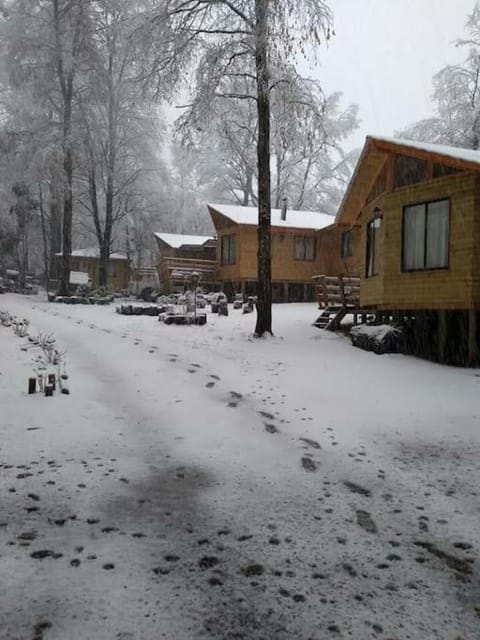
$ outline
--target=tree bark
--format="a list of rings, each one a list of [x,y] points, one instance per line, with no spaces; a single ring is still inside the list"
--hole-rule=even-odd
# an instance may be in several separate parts
[[[58,192],[55,184],[55,180],[53,177],[49,183],[50,199],[50,253],[49,274],[51,279],[58,280],[58,264],[57,253],[60,253],[62,246],[62,238],[60,214],[60,209],[58,201]]]
[[[72,241],[73,192],[73,167],[71,141],[69,141],[70,133],[70,120],[71,102],[65,116],[66,124],[64,128],[64,161],[63,165],[64,171],[64,201],[63,218],[62,241],[62,257],[59,294],[65,296],[69,294],[70,280]]]
[[[48,244],[46,228],[42,186],[39,182],[39,206],[41,222],[42,235],[43,245],[44,259],[45,279],[45,283],[47,292],[49,288],[49,259]]]
[[[271,187],[270,164],[270,114],[269,75],[267,55],[267,12],[268,0],[255,0],[255,48],[256,70],[258,125],[257,157],[258,165],[258,250],[257,254],[258,268],[257,313],[255,336],[260,337],[267,333],[272,334],[272,307],[271,262]]]
[[[106,168],[107,174],[105,201],[105,220],[103,238],[100,247],[99,280],[99,286],[107,286],[108,282],[108,265],[113,225],[114,187],[114,180],[116,165],[116,100],[113,73],[114,57],[114,42],[110,43],[108,73],[108,143],[107,164]]]

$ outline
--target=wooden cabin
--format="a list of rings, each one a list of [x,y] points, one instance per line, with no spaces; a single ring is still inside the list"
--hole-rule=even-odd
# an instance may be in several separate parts
[[[272,245],[272,298],[274,302],[300,302],[314,300],[315,290],[311,277],[319,272],[319,262],[328,260],[331,241],[338,242],[336,246],[334,271],[338,268],[338,261],[340,254],[340,240],[336,231],[324,239],[319,237],[319,231],[332,225],[334,221],[332,216],[316,212],[272,208],[271,217]],[[208,209],[218,236],[217,252],[218,280],[229,298],[235,293],[242,293],[246,296],[257,294],[257,247],[258,211],[256,207],[216,204],[208,204]]]
[[[89,285],[93,290],[99,287],[99,248],[86,248],[72,251],[71,258],[71,271],[81,273],[88,274]],[[110,291],[119,291],[128,289],[129,279],[129,260],[125,254],[118,252],[114,252],[110,254],[107,270],[107,286]],[[62,254],[58,253],[57,258],[59,260]]]
[[[367,137],[361,156],[336,217],[336,223],[346,228],[359,228],[360,264],[360,308],[375,312],[378,321],[394,321],[404,327],[408,352],[443,362],[462,365],[479,363],[480,263],[480,151],[389,138]]]
[[[158,272],[161,290],[165,293],[179,292],[191,287],[191,274],[196,271],[200,276],[199,285],[206,290],[214,290],[217,286],[216,239],[212,236],[208,236],[162,233],[154,233],[159,253]]]

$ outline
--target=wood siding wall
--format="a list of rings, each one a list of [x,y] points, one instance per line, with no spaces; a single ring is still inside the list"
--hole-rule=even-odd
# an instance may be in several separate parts
[[[463,174],[434,180],[414,186],[404,187],[383,195],[365,207],[361,212],[360,263],[361,286],[360,301],[362,306],[388,310],[435,310],[460,309],[480,308],[480,248],[478,177],[474,174]],[[450,198],[450,234],[449,267],[445,269],[410,272],[402,272],[402,223],[404,206],[436,200]],[[380,234],[380,262],[378,275],[369,278],[365,278],[366,258],[366,224],[373,218],[376,207],[383,213]]]
[[[217,251],[218,273],[218,281],[255,281],[257,277],[257,230],[254,226],[232,224],[232,226],[217,229],[218,235]],[[310,283],[312,277],[318,273],[318,260],[294,260],[294,240],[296,236],[317,238],[316,256],[318,257],[319,245],[317,234],[314,230],[296,229],[280,229],[273,227],[272,232],[272,281],[287,282]],[[222,235],[235,234],[235,254],[236,260],[234,265],[221,265],[221,253]]]
[[[91,281],[91,285],[93,289],[99,287],[99,260],[96,258],[90,258],[75,256],[71,256],[71,270],[88,273]],[[115,276],[107,276],[107,285],[109,290],[114,291],[124,290],[128,289],[129,279],[129,265],[127,260],[110,260],[109,263],[115,265]]]
[[[339,275],[358,276],[361,251],[361,230],[359,226],[351,228],[341,225],[333,225],[317,232],[317,258],[316,271],[315,275],[330,275],[335,276]],[[351,231],[353,244],[353,255],[343,259],[341,253],[342,245],[342,232]]]

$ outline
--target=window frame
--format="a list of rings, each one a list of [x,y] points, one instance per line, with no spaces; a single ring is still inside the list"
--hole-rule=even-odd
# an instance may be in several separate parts
[[[450,269],[450,254],[451,222],[451,197],[443,197],[430,200],[412,203],[402,206],[402,232],[401,255],[401,273],[407,273],[437,271],[444,271]],[[447,236],[446,240],[447,248],[446,265],[438,267],[427,267],[426,264],[428,240],[428,206],[440,202],[444,202],[448,203],[447,223]],[[405,268],[405,253],[406,243],[405,232],[406,234],[405,221],[406,209],[416,206],[423,206],[425,214],[424,244],[423,255],[423,267]]]
[[[313,262],[316,260],[317,252],[317,246],[316,237],[312,235],[294,235],[293,248],[293,255],[294,261],[305,262]],[[313,250],[311,258],[307,258],[307,245],[309,242],[313,242]],[[297,244],[298,240],[302,242],[302,257],[297,257]]]
[[[382,225],[383,215],[384,214],[380,213],[376,215],[369,220],[366,225],[366,252],[365,275],[366,279],[378,276],[380,271],[379,266],[379,255],[378,257],[374,251],[374,254],[372,264],[376,270],[372,270],[372,273],[369,273],[370,255],[370,251],[372,250],[372,246],[375,247],[375,243],[372,243],[370,237],[370,229],[376,222],[379,225],[376,228],[376,233],[379,234]],[[380,242],[378,237],[377,244]]]
[[[221,236],[220,259],[220,266],[231,266],[236,264],[236,233],[230,234],[225,234]],[[228,246],[227,252],[225,250],[225,242]]]

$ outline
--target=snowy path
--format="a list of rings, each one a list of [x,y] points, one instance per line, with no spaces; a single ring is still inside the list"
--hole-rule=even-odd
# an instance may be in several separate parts
[[[479,378],[477,372],[451,369],[399,356],[378,357],[353,349],[346,340],[311,328],[315,305],[291,305],[275,308],[277,338],[259,342],[248,339],[253,316],[210,317],[206,327],[165,327],[150,317],[120,317],[110,308],[55,305],[14,295],[2,295],[0,308],[30,320],[35,330],[53,332],[67,354],[71,394],[50,399],[23,394],[31,367],[31,354],[9,328],[0,327],[0,638],[31,640],[135,640],[223,638],[311,638],[472,639],[480,637],[480,595],[477,561],[480,539],[478,483],[480,477]]]

